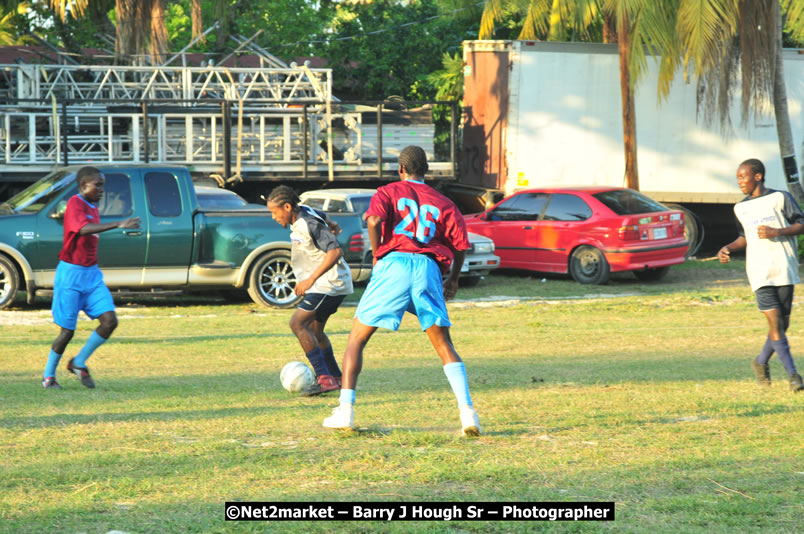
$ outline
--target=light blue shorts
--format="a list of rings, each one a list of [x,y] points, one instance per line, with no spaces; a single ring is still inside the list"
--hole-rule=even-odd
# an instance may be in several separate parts
[[[78,313],[83,310],[91,319],[95,319],[106,312],[115,310],[113,299],[108,289],[104,283],[102,273],[97,265],[87,267],[76,265],[61,261],[57,267],[54,282],[54,290],[52,304],[52,313],[54,321],[60,327],[71,330],[75,330],[77,323]]]
[[[377,262],[373,269],[369,283],[359,302],[356,313],[358,320],[365,325],[397,330],[406,311],[418,316],[422,330],[426,330],[434,325],[445,327],[451,326],[444,299],[441,272],[435,260],[423,254],[392,252]]]

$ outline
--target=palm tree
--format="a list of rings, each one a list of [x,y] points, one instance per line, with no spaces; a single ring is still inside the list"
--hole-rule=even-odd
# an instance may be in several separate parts
[[[14,19],[17,15],[22,15],[28,11],[29,5],[24,2],[17,5],[15,9],[9,9],[7,12],[0,8],[0,46],[5,46],[20,45],[25,43],[25,39],[17,36],[13,25]]]
[[[771,102],[775,116],[781,156],[789,188],[799,202],[804,202],[804,195],[795,158],[795,148],[788,108],[782,58],[782,15],[788,15],[788,28],[800,37],[804,35],[804,3],[800,0],[754,0],[750,1],[718,0],[701,1],[679,0],[676,28],[677,42],[673,48],[662,50],[663,64],[667,65],[664,81],[668,86],[677,70],[681,70],[686,78],[691,65],[700,87],[699,109],[703,109],[705,121],[719,120],[723,131],[731,130],[730,113],[732,96],[737,85],[734,73],[740,71],[741,103],[741,119],[744,124],[750,115],[769,111],[767,103]]]

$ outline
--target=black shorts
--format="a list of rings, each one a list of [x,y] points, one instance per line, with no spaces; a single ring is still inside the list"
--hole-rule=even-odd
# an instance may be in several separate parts
[[[316,315],[316,319],[320,322],[326,321],[331,315],[335,313],[345,297],[345,295],[329,295],[318,293],[307,293],[297,308],[307,311],[314,311]]]
[[[764,312],[774,309],[779,309],[782,316],[786,317],[791,315],[794,290],[794,285],[786,285],[784,286],[764,286],[757,289],[755,294],[759,310]]]

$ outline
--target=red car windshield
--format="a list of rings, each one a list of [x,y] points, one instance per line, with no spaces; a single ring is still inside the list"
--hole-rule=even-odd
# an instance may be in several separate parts
[[[599,193],[592,195],[597,199],[618,215],[629,215],[656,212],[667,211],[667,207],[636,191],[626,189],[624,190],[614,190]]]

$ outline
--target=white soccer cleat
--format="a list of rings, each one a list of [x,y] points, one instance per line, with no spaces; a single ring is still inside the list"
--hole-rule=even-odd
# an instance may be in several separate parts
[[[332,410],[332,415],[323,421],[323,426],[327,428],[340,429],[354,429],[354,409],[352,404],[342,404]]]
[[[462,426],[462,433],[466,436],[480,436],[481,432],[481,428],[477,412],[471,407],[465,406],[460,409],[460,414]]]

